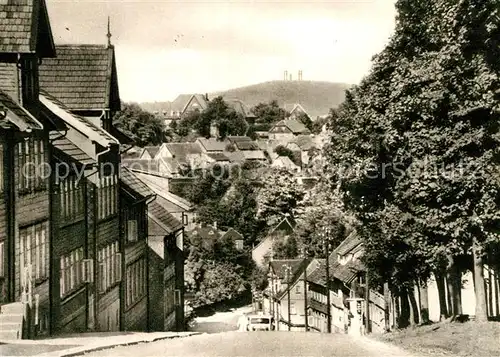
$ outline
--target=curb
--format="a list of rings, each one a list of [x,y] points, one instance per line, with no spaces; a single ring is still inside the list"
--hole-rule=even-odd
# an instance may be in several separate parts
[[[37,355],[34,357],[46,357],[50,356],[65,357],[81,356],[91,352],[95,352],[118,347],[130,346],[139,344],[144,343],[150,343],[165,340],[177,338],[183,338],[198,335],[202,333],[197,332],[193,332],[180,335],[164,336],[146,340],[140,340],[128,342],[117,343],[109,345],[102,346],[90,347],[81,346],[72,348],[65,351],[56,351]]]

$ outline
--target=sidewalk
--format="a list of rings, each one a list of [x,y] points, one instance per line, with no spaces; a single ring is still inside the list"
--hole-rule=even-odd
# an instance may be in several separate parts
[[[33,340],[22,340],[0,341],[0,356],[32,356],[43,357],[50,356],[65,357],[82,355],[85,353],[120,346],[133,345],[141,343],[147,343],[167,339],[190,336],[200,334],[195,332],[159,332],[149,333],[120,332],[116,333],[92,333],[77,335],[73,337],[67,337]]]

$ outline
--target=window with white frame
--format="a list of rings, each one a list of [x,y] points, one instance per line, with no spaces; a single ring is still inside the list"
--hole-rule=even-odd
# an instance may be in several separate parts
[[[146,294],[146,282],[147,278],[146,273],[146,262],[144,258],[140,258],[140,259],[131,264],[127,266],[126,273],[126,306],[128,307],[135,304],[143,298]]]
[[[49,223],[47,221],[19,229],[17,245],[19,247],[18,260],[20,264],[20,268],[23,272],[27,268],[31,268],[31,278],[38,282],[42,281],[48,278],[49,274]],[[25,286],[26,281],[22,281],[24,274],[20,274],[20,286]]]
[[[117,175],[110,175],[108,176],[102,176],[98,183],[98,206],[97,210],[99,219],[104,219],[117,213],[118,203],[118,195],[117,184],[118,180]]]
[[[243,244],[243,240],[236,240],[235,243],[236,245],[236,249],[241,250],[244,248]]]
[[[84,251],[83,247],[80,247],[63,256],[60,257],[60,296],[62,297],[66,296],[79,289],[87,282],[91,281],[93,271],[91,261],[87,259],[84,259]]]
[[[296,286],[295,290],[296,294],[301,294],[302,292],[301,286],[300,283],[300,281]]]
[[[47,159],[44,141],[37,138],[31,137],[17,144],[17,163],[19,172],[18,181],[18,185],[19,193],[23,194],[46,189],[48,181],[44,174],[45,166]]]
[[[60,205],[61,217],[65,222],[79,220],[85,218],[85,206],[83,184],[82,180],[74,175],[70,175],[59,182],[60,190]]]
[[[297,312],[296,313],[296,308],[295,303],[291,302],[293,303],[290,303],[290,314],[296,314]]]
[[[99,281],[99,289],[100,293],[104,293],[122,279],[121,274],[121,267],[122,265],[121,254],[119,251],[119,242],[114,242],[98,251]]]
[[[126,209],[125,212],[125,236],[127,240],[127,242],[134,242],[138,241],[138,236],[139,232],[138,225],[138,213],[136,209]]]

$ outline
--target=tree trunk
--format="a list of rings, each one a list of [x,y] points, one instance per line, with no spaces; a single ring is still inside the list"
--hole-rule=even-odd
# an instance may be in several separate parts
[[[418,291],[419,295],[420,313],[420,323],[423,324],[428,324],[429,322],[429,312],[428,293],[428,289],[426,284],[421,284],[417,282]]]
[[[419,323],[419,311],[417,302],[415,296],[415,292],[413,288],[409,288],[408,291],[408,295],[410,311],[410,323],[411,325],[415,325]]]
[[[475,237],[474,236],[473,242],[474,280],[474,288],[476,300],[475,313],[475,318],[477,322],[484,322],[488,320],[487,305],[485,283],[483,267],[483,259],[482,255],[481,248]]]
[[[461,297],[461,278],[459,270],[452,256],[449,256],[448,259],[447,275],[446,277],[451,306],[451,315],[453,320],[462,314]]]
[[[395,326],[398,328],[400,328],[401,310],[400,298],[399,294],[395,296],[394,297],[394,312]]]
[[[439,274],[435,274],[437,288],[438,292],[440,309],[440,321],[442,321],[449,317],[449,315],[446,294],[446,288],[445,281],[443,275]]]
[[[390,323],[390,315],[391,303],[390,305],[391,297],[389,288],[389,284],[385,282],[384,287],[384,312],[385,330],[386,332],[390,331],[391,328]]]
[[[409,326],[410,321],[410,307],[408,295],[406,289],[402,289],[401,295],[400,304],[401,312],[399,317],[398,326],[400,328],[405,328]]]

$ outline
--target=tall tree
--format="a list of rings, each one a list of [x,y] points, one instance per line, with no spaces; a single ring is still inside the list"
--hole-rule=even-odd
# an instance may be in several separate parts
[[[122,130],[133,138],[138,146],[155,145],[159,145],[165,141],[166,135],[166,128],[163,121],[153,114],[143,110],[137,103],[123,103],[122,110],[115,115],[113,119],[113,124],[118,128]]]
[[[273,100],[268,103],[258,103],[255,107],[251,108],[251,112],[257,117],[256,123],[261,124],[272,124],[276,123],[281,120],[285,119],[288,113],[282,108],[281,108],[276,100]]]

